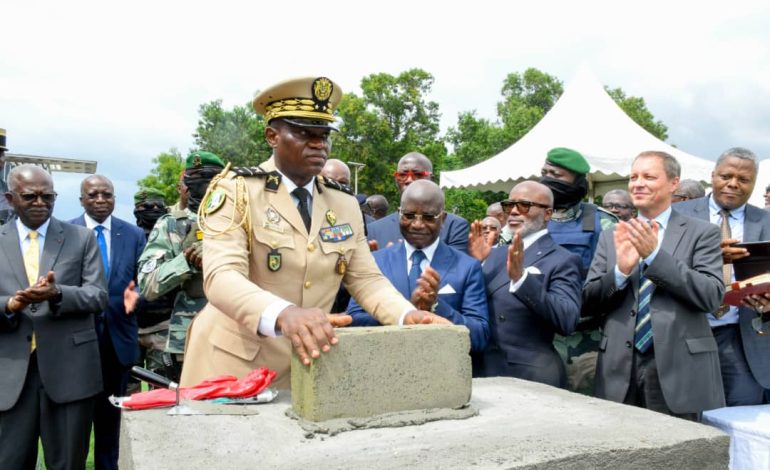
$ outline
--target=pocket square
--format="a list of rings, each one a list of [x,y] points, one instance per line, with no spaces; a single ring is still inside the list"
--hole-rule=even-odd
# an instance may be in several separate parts
[[[457,292],[454,289],[450,284],[447,284],[438,290],[437,294],[441,295],[442,294],[453,294]]]
[[[526,271],[531,274],[542,274],[542,273],[538,268],[534,266],[531,266],[526,268]]]

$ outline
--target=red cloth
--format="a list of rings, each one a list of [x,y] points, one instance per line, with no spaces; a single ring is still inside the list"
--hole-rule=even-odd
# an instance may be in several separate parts
[[[187,387],[180,389],[180,399],[193,400],[202,400],[218,398],[245,398],[255,396],[268,387],[276,375],[276,371],[271,371],[266,368],[259,368],[254,370],[242,379],[238,380],[235,376],[227,375],[217,376],[207,379],[192,387]],[[172,406],[176,403],[176,391],[167,389],[156,389],[146,392],[134,393],[122,403],[123,407],[136,410]]]

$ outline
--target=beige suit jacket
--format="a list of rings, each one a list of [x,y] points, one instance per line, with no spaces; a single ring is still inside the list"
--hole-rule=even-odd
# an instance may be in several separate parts
[[[312,203],[312,223],[309,235],[283,182],[274,192],[265,188],[266,176],[243,177],[248,193],[252,226],[250,234],[242,227],[217,236],[205,236],[203,241],[204,287],[209,303],[198,315],[190,328],[181,382],[183,386],[193,385],[213,375],[230,374],[241,378],[255,368],[265,366],[277,372],[275,386],[289,389],[291,344],[285,337],[267,337],[257,333],[262,312],[275,301],[283,299],[303,308],[317,307],[329,312],[342,281],[357,301],[383,324],[397,324],[401,315],[412,307],[380,272],[368,248],[361,213],[355,198],[336,189],[315,185]],[[225,204],[208,218],[208,223],[214,229],[226,227],[238,216],[233,203],[237,176],[232,171],[217,184],[228,195]],[[330,219],[337,219],[333,225],[350,224],[354,235],[338,242],[323,241],[318,233],[322,228],[330,226]],[[269,270],[268,256],[272,251],[280,253],[280,270]],[[341,253],[348,263],[344,276],[337,273],[336,266]],[[272,158],[260,166],[267,171],[275,170],[275,165]],[[251,238],[251,253],[246,249]]]

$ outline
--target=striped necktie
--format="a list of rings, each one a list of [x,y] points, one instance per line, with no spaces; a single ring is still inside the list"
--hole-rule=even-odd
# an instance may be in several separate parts
[[[655,286],[644,274],[646,267],[642,264],[640,267],[640,286],[638,300],[639,300],[634,337],[635,348],[642,353],[646,352],[653,343],[653,336],[651,320],[650,302]]]
[[[719,212],[722,218],[720,227],[721,239],[724,240],[732,238],[730,225],[729,224],[730,211],[726,209],[723,209]],[[732,283],[732,264],[726,263],[723,266],[723,281],[726,287]],[[726,313],[729,311],[730,306],[726,304],[722,304],[714,314],[715,318],[719,319]]]

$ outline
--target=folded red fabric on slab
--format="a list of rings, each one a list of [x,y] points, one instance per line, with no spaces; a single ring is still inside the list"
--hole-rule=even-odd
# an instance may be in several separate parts
[[[248,398],[256,395],[268,387],[276,375],[276,372],[263,367],[254,370],[242,379],[238,379],[234,376],[226,375],[211,377],[194,386],[180,389],[180,400],[203,400],[219,398]],[[151,391],[135,393],[123,401],[122,407],[135,410],[172,406],[176,403],[176,391],[167,389],[156,389]]]

